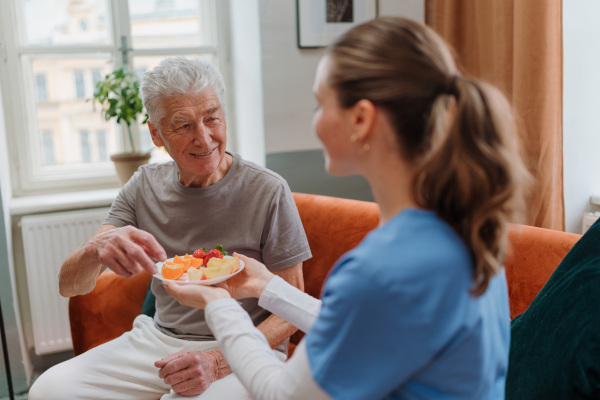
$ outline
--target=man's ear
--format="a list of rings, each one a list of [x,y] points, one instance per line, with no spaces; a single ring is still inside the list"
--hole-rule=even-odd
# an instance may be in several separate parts
[[[361,99],[353,106],[352,115],[353,135],[359,142],[364,143],[367,141],[374,126],[377,110],[373,103],[366,99]]]
[[[158,147],[164,146],[164,143],[158,132],[157,128],[149,121],[147,123],[151,136],[153,143]]]

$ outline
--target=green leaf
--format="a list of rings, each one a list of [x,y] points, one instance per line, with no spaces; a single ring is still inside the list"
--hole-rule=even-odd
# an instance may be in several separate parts
[[[228,254],[227,252],[223,250],[223,245],[221,244],[217,244],[215,248],[216,249],[221,252],[222,255],[226,255]]]

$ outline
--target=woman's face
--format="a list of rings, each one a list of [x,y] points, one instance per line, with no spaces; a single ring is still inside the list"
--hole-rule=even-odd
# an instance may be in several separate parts
[[[177,164],[179,171],[179,180],[187,186],[203,186],[214,183],[220,171],[218,169],[225,155],[226,143],[226,125],[224,113],[218,97],[214,89],[210,87],[198,94],[173,96],[166,98],[163,107],[165,117],[160,122],[160,127],[154,127],[149,123],[153,141],[157,146],[164,146],[167,151]]]
[[[345,109],[340,106],[335,90],[327,82],[331,65],[331,58],[326,56],[319,62],[313,87],[313,91],[318,104],[313,120],[313,127],[317,136],[323,144],[326,162],[326,170],[333,175],[343,176],[356,173],[356,146],[351,142],[352,128],[352,109]]]

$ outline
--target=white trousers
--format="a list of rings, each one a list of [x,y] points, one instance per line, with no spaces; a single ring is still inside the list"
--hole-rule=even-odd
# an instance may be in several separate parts
[[[203,400],[220,399],[251,399],[246,390],[234,374],[230,374],[223,379],[213,382],[205,392],[195,397],[182,397],[171,391],[170,386],[164,383],[158,376],[158,368],[154,367],[154,362],[166,356],[182,350],[195,351],[210,351],[219,346],[217,341],[192,341],[173,338],[161,332],[155,327],[152,318],[141,314],[135,319],[132,330],[111,341],[96,347],[78,356],[57,365],[44,372],[34,383],[29,392],[28,400],[103,399],[119,400],[140,399],[156,400],[189,399]],[[285,354],[275,351],[280,359],[285,359]]]

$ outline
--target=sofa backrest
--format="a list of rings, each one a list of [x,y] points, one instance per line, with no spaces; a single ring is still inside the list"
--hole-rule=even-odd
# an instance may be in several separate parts
[[[313,257],[303,263],[303,272],[306,292],[314,297],[320,298],[322,287],[331,268],[342,254],[357,246],[367,233],[376,227],[379,222],[379,209],[376,203],[370,202],[298,193],[293,193],[294,198],[306,233]],[[302,332],[298,332],[291,337],[291,343],[297,344],[303,336]]]
[[[376,203],[307,194],[293,193],[308,239],[313,257],[303,263],[303,268],[306,292],[315,297],[320,297],[323,284],[330,269],[341,255],[359,244],[366,234],[379,224],[379,209]],[[511,319],[520,314],[526,309],[564,257],[581,235],[523,225],[511,224],[508,237],[509,245],[505,260],[505,267],[509,291]]]
[[[330,269],[341,255],[357,246],[367,233],[377,226],[379,222],[379,207],[374,203],[370,202],[336,198],[325,196],[294,193],[294,197],[309,243],[312,254],[312,258],[303,263],[303,270],[306,292],[314,297],[320,298],[322,286]]]

